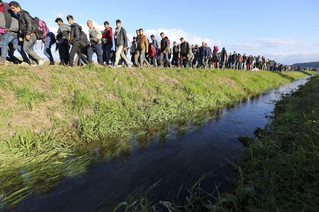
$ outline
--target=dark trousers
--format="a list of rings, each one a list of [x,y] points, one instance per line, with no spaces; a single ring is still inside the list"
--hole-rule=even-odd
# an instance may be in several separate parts
[[[81,50],[82,48],[79,43],[75,42],[77,43],[73,43],[70,54],[70,61],[69,65],[73,67],[75,54],[77,54],[82,61],[86,64],[89,64],[89,62],[87,58],[82,54],[82,50]]]
[[[188,59],[187,54],[181,54],[180,63],[181,67],[184,67],[188,68],[189,64],[189,63]]]
[[[68,41],[65,39],[62,40],[64,41],[58,44],[60,60],[61,64],[63,64],[63,65],[68,63],[70,59],[70,47]]]
[[[87,52],[88,50],[88,58],[89,62],[93,63],[93,59],[92,58],[94,53],[96,53],[98,59],[98,63],[101,64],[103,64],[102,49],[102,45],[98,43],[99,44],[91,44],[93,45],[89,46]]]
[[[134,65],[135,59],[135,57],[136,53],[131,53],[131,61]]]

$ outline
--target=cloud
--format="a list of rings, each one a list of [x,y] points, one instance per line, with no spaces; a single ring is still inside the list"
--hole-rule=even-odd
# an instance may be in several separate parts
[[[189,33],[181,29],[177,28],[169,29],[160,28],[158,29],[149,29],[144,32],[148,37],[153,34],[159,40],[160,40],[160,36],[159,38],[161,32],[164,32],[166,36],[168,36],[172,44],[175,40],[178,44],[180,42],[180,38],[182,37],[188,42],[191,44],[199,44],[199,46],[202,42],[206,42],[209,46],[219,45],[218,46],[222,45],[222,43],[221,41],[213,40],[209,38],[203,38],[199,36]]]

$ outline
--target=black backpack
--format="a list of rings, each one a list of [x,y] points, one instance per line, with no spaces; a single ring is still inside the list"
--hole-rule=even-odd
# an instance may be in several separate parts
[[[51,44],[52,45],[56,43],[56,37],[54,33],[50,32]]]
[[[81,30],[81,34],[80,41],[79,41],[81,46],[83,47],[87,47],[88,45],[88,38],[86,34],[86,33]]]

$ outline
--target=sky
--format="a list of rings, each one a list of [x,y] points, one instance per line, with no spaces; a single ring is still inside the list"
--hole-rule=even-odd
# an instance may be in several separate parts
[[[66,22],[66,15],[73,15],[76,23],[86,26],[86,21],[90,19],[94,21],[95,26],[103,31],[103,21],[109,21],[114,30],[116,19],[121,19],[123,27],[127,30],[130,41],[135,34],[136,29],[143,28],[147,36],[153,34],[159,39],[159,34],[163,31],[169,38],[171,42],[175,41],[179,42],[180,37],[184,37],[190,44],[200,44],[203,40],[210,46],[226,47],[228,52],[233,51],[255,55],[262,55],[288,65],[299,62],[308,62],[319,61],[319,0],[244,0],[240,1],[236,0],[164,0],[159,1],[131,0],[110,1],[106,0],[83,1],[79,0],[18,0],[22,8],[29,12],[34,17],[38,17],[44,20],[52,32],[57,32],[56,18],[60,17]]]

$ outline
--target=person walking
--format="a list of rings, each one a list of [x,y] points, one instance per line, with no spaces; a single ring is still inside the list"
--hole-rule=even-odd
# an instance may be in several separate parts
[[[113,46],[113,34],[112,29],[109,25],[109,22],[107,21],[105,21],[104,24],[105,29],[103,33],[102,34],[102,42],[103,58],[105,62],[109,65],[112,63],[111,58],[111,53]]]
[[[146,54],[148,54],[149,47],[149,43],[146,36],[144,34],[143,29],[140,29],[139,32],[140,39],[139,40],[137,43],[137,51],[135,56],[134,65],[134,66],[138,67],[139,66],[143,66],[144,64],[145,63],[147,67],[150,65],[148,61],[146,59]],[[138,62],[139,58],[140,60],[140,65]]]
[[[59,27],[57,33],[57,41],[56,48],[55,52],[59,52],[60,61],[59,65],[68,65],[70,60],[70,55],[69,51],[70,49],[70,41],[69,43],[71,28],[69,25],[63,23],[63,21],[61,18],[57,18],[55,21]]]
[[[19,22],[17,17],[11,9],[10,5],[2,2],[1,0],[0,3],[0,13],[3,13],[3,16],[0,17],[2,23],[4,23],[2,30],[1,36],[2,36],[0,43],[1,49],[0,54],[1,52],[1,59],[0,63],[3,65],[8,65],[7,58],[8,55],[10,59],[15,62],[19,62],[19,60],[15,57],[14,56],[14,52],[15,48],[21,55],[23,59],[23,62],[30,64],[30,61],[22,47],[21,43],[19,43],[18,38],[19,26]],[[9,53],[8,49],[10,49]]]
[[[42,66],[44,64],[44,60],[34,51],[34,46],[36,45],[37,39],[35,32],[35,24],[33,19],[28,12],[22,9],[21,8],[18,2],[12,0],[9,4],[13,12],[17,14],[18,15],[20,34],[19,41],[24,43],[23,44],[23,48],[25,52],[29,55],[29,58],[36,62],[38,66]]]
[[[206,60],[208,55],[206,54],[208,53],[207,50],[206,43],[204,42],[202,42],[202,46],[199,49],[200,62],[199,66],[203,68],[207,67],[206,66]]]
[[[188,68],[189,64],[189,60],[188,62],[190,49],[189,43],[185,41],[183,37],[179,40],[181,41],[180,48],[180,66],[183,67]]]
[[[96,53],[98,61],[98,62],[100,65],[104,65],[103,61],[102,52],[102,32],[93,26],[93,22],[92,20],[88,20],[87,23],[87,25],[89,29],[89,37],[90,45],[88,48],[88,59],[90,63],[93,63],[93,54]]]
[[[44,45],[44,49],[43,52],[45,56],[49,59],[50,63],[49,65],[55,65],[55,63],[51,50],[52,45],[55,44],[56,41],[55,36],[53,33],[48,30],[47,36],[45,38],[44,37],[42,41]]]
[[[168,40],[168,39],[163,32],[161,33],[160,34],[161,38],[162,38],[161,42],[161,46],[160,63],[162,68],[164,65],[164,58],[165,60],[165,61],[168,65],[170,67],[172,66],[169,59],[170,46]]]
[[[82,27],[74,22],[74,20],[73,16],[69,15],[68,14],[67,19],[71,28],[70,41],[72,45],[70,56],[69,66],[73,67],[75,54],[79,55],[78,56],[85,64],[89,64],[89,63],[88,59],[84,56],[82,52],[82,48],[86,46],[88,41],[83,41],[86,42],[86,43],[83,43],[82,36]]]
[[[121,58],[122,58],[128,67],[131,67],[132,65],[127,58],[125,54],[125,52],[128,48],[128,40],[126,31],[122,26],[121,20],[117,19],[119,20],[116,20],[116,24],[117,28],[116,28],[114,37],[115,41],[116,50],[115,57],[115,63],[113,67],[113,68],[117,68],[119,62]]]

